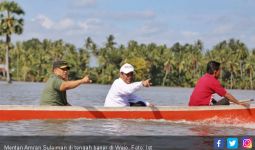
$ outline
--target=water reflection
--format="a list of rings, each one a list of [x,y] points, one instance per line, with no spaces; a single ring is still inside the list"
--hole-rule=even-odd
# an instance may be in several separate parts
[[[216,135],[214,134],[218,135],[217,133],[221,130],[218,130],[214,128],[206,126],[200,125],[202,126],[191,126],[189,129],[190,131],[196,135],[201,136],[203,136]]]
[[[44,120],[46,121],[41,121],[39,124],[42,126],[38,128],[41,130],[39,131],[46,134],[47,135],[68,135],[68,132],[69,134],[71,130],[72,132],[72,125],[71,127],[72,120]]]
[[[191,135],[208,136],[212,136],[216,135],[219,136],[234,135],[238,136],[243,135],[255,135],[255,129],[251,129],[235,127],[226,125],[222,125],[222,127],[209,126],[201,125],[198,125],[194,126],[190,126],[189,131],[190,134],[191,132]]]

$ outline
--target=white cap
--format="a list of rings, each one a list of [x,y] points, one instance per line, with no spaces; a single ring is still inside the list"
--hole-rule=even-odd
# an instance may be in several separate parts
[[[130,64],[127,63],[125,64],[120,68],[120,72],[122,72],[126,74],[132,72],[134,72],[134,67]]]

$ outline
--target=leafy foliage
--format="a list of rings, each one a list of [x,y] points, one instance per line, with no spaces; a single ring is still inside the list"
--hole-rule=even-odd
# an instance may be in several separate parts
[[[112,83],[114,79],[118,78],[121,65],[125,63],[129,63],[135,66],[135,74],[137,80],[141,80],[151,78],[153,85],[171,86],[192,87],[196,84],[197,80],[205,73],[205,68],[208,61],[213,60],[219,61],[222,65],[222,74],[221,79],[224,86],[228,88],[255,89],[255,49],[249,50],[244,43],[239,40],[233,39],[225,40],[217,44],[210,50],[205,51],[203,48],[203,42],[199,40],[192,44],[187,43],[182,45],[178,42],[169,47],[165,45],[158,45],[154,43],[145,44],[132,40],[128,42],[126,46],[122,44],[118,46],[113,35],[108,36],[104,45],[100,47],[89,37],[86,38],[83,47],[78,49],[72,44],[64,42],[62,39],[54,41],[47,39],[41,41],[35,38],[14,44],[11,43],[11,34],[22,34],[24,20],[19,16],[25,13],[15,2],[4,1],[0,3],[0,36],[5,36],[7,41],[0,41],[0,64],[5,63],[5,48],[8,56],[10,48],[11,69],[12,76],[15,80],[24,81],[42,82],[47,80],[52,71],[52,65],[53,61],[62,59],[68,61],[71,67],[70,74],[70,79],[75,79],[80,78],[86,74],[89,74],[94,83],[108,84]],[[89,63],[90,58],[97,58],[98,65],[92,67]]]
[[[244,43],[238,40],[232,39],[228,41],[223,41],[218,44],[211,50],[203,51],[203,43],[199,40],[192,44],[183,44],[177,43],[170,47],[163,45],[158,45],[154,43],[144,44],[140,44],[135,41],[130,41],[126,46],[122,45],[118,46],[114,39],[114,35],[109,35],[104,46],[100,47],[89,37],[85,40],[84,47],[78,49],[72,44],[66,43],[61,40],[53,41],[46,39],[42,41],[37,39],[33,39],[21,42],[17,42],[10,53],[12,61],[11,65],[12,75],[16,80],[25,81],[46,81],[52,69],[52,63],[54,60],[61,59],[68,61],[71,67],[70,74],[71,79],[81,78],[84,74],[89,74],[95,83],[106,84],[110,84],[119,76],[119,69],[123,63],[127,63],[134,64],[136,80],[141,80],[151,78],[153,85],[188,87],[193,87],[197,81],[205,72],[205,68],[208,61],[213,60],[221,62],[222,66],[222,74],[221,79],[224,86],[228,88],[254,89],[255,73],[255,55],[254,50],[248,50]],[[92,55],[97,58],[98,64],[96,67],[90,67],[89,60]],[[0,61],[4,60],[4,54],[2,50],[4,47],[4,42],[0,40]]]

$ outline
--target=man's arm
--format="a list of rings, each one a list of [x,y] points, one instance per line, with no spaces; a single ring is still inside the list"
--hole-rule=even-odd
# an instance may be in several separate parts
[[[127,95],[131,94],[135,92],[142,87],[149,87],[151,85],[150,80],[151,79],[146,79],[148,80],[144,80],[139,82],[135,82],[128,84],[127,84],[123,82],[122,81],[120,85],[119,83],[117,84],[118,88],[116,89],[119,89],[119,94],[123,95]]]
[[[134,102],[142,101],[147,105],[145,106],[153,107],[154,105],[146,101],[142,98],[134,94],[131,94],[130,96],[130,100],[132,100]],[[142,83],[143,86],[146,87],[150,87],[152,85],[150,81],[150,79],[146,79],[148,80],[143,80]]]
[[[92,81],[88,78],[90,77],[86,76],[82,79],[73,81],[65,81],[61,84],[60,89],[60,91],[66,91],[66,90],[75,88],[80,85],[83,84],[87,83],[91,83]]]
[[[249,104],[247,103],[243,103],[238,101],[234,96],[227,92],[224,97],[225,97],[230,101],[239,105],[242,105],[246,107],[249,107]]]

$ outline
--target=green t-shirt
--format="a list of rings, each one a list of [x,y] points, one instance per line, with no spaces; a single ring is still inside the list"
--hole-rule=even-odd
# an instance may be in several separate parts
[[[42,94],[41,97],[40,105],[45,105],[62,106],[67,105],[66,91],[60,91],[60,87],[61,85],[64,81],[57,76],[53,74],[54,75],[51,75],[47,82]]]

